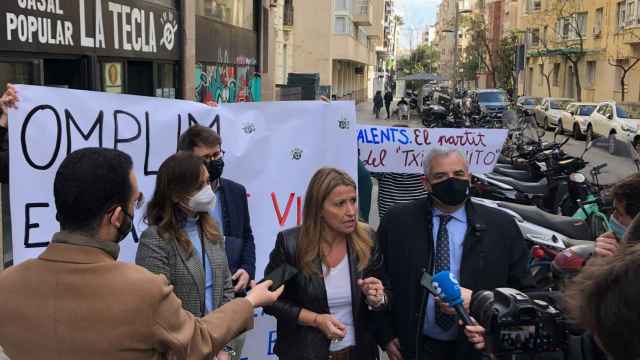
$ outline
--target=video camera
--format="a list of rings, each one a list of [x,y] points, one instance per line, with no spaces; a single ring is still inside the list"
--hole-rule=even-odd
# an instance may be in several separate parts
[[[492,291],[480,291],[473,295],[470,305],[470,313],[486,330],[486,337],[492,353],[498,356],[516,354],[536,354],[563,351],[566,347],[569,335],[569,322],[562,313],[547,301],[533,299],[518,290],[505,288],[499,288]]]

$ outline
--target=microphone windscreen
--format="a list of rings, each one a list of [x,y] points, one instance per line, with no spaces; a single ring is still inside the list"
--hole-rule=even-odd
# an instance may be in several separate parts
[[[463,301],[461,297],[461,292],[460,287],[458,282],[455,278],[449,271],[443,271],[436,274],[433,278],[433,285],[437,290],[439,289],[442,300],[448,304],[451,305],[461,304]]]

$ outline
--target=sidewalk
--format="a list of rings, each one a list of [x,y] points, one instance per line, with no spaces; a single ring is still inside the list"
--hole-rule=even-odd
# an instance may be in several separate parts
[[[394,99],[391,108],[392,114],[391,119],[387,120],[386,117],[386,111],[384,106],[380,113],[380,118],[376,119],[373,110],[373,99],[368,100],[356,105],[357,123],[361,124],[372,125],[393,126],[401,124],[411,127],[422,127],[420,117],[414,112],[411,113],[410,121],[403,120],[399,120],[397,116],[393,114],[393,112],[399,99]]]

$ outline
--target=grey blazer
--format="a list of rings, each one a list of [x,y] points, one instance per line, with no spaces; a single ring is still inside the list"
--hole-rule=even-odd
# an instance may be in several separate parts
[[[165,239],[160,236],[156,226],[151,226],[142,233],[136,255],[136,263],[154,273],[165,275],[174,288],[175,295],[182,300],[183,308],[198,317],[205,316],[203,312],[205,299],[204,291],[205,287],[203,265],[201,259],[194,253],[190,258],[174,239]],[[234,298],[234,292],[223,240],[215,244],[209,241],[205,241],[205,247],[208,258],[211,265],[214,278],[213,289],[213,299],[216,309]]]

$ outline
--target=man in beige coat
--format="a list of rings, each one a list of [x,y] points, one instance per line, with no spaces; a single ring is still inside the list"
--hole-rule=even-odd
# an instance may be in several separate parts
[[[38,259],[30,260],[0,273],[0,343],[11,360],[30,359],[199,359],[210,358],[232,339],[253,325],[253,308],[273,303],[284,289],[269,293],[269,281],[259,285],[245,298],[234,300],[203,318],[196,318],[184,310],[165,277],[153,274],[141,267],[117,261],[120,241],[130,232],[133,220],[134,206],[141,207],[142,200],[129,156],[117,150],[90,148],[71,153],[61,164],[54,181],[54,195],[61,231],[53,236],[51,243]]]

